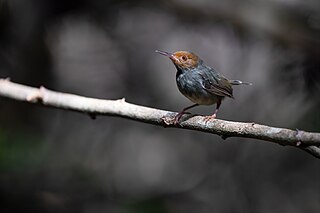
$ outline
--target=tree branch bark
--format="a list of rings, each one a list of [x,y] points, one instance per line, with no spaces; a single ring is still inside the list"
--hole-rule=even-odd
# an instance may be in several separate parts
[[[267,126],[253,123],[235,122],[216,119],[209,122],[205,122],[202,116],[185,115],[179,124],[168,123],[166,119],[176,115],[176,113],[137,105],[126,102],[125,99],[113,100],[106,100],[91,98],[70,94],[57,92],[46,89],[44,87],[36,88],[14,83],[7,79],[0,79],[0,95],[15,100],[39,104],[45,106],[86,113],[93,118],[97,115],[104,115],[115,116],[166,127],[173,127],[200,131],[218,135],[225,139],[229,137],[238,137],[258,139],[279,144],[285,146],[293,146],[302,149],[315,157],[320,159],[320,133],[315,133],[298,130],[294,130]]]

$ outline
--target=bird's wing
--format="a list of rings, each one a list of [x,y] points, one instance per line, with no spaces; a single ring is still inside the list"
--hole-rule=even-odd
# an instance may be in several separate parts
[[[209,76],[203,73],[201,74],[200,74],[203,80],[202,84],[204,89],[210,93],[211,93],[215,95],[223,97],[228,96],[226,97],[234,98],[233,95],[233,91],[232,86],[228,80],[219,74],[218,73],[213,75],[213,74]]]

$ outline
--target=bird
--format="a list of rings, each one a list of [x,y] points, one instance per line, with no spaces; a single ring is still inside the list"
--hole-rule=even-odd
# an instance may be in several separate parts
[[[216,104],[215,110],[213,114],[204,118],[206,122],[217,117],[217,114],[220,107],[223,99],[226,97],[234,99],[232,85],[252,85],[252,83],[245,82],[238,80],[229,80],[217,71],[211,67],[205,64],[203,60],[199,56],[192,52],[188,51],[177,51],[173,53],[168,52],[160,50],[156,50],[155,52],[168,57],[173,63],[177,71],[176,74],[176,80],[177,86],[180,92],[194,104],[186,107],[176,115],[173,122],[178,124],[183,114],[187,113],[186,111],[194,107],[201,105],[211,105]]]

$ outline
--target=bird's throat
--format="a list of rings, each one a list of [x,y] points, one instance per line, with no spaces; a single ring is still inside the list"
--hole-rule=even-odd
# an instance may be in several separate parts
[[[181,69],[177,67],[175,68],[177,68],[176,77],[177,78],[183,73]]]

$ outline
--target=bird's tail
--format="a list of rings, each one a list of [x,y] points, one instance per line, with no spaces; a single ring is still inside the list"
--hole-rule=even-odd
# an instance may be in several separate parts
[[[229,83],[232,85],[252,85],[252,83],[247,82],[243,82],[239,80],[229,80]]]

